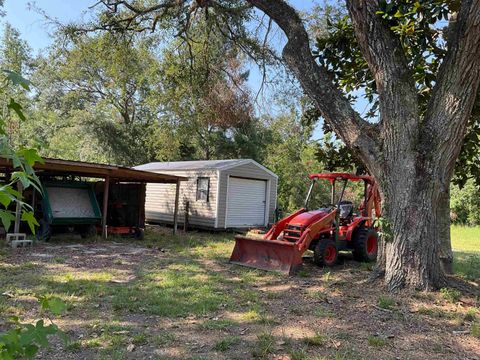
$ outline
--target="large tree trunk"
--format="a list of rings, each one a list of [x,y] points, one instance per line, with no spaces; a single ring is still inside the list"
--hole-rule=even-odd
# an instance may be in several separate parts
[[[443,286],[445,282],[440,259],[438,255],[440,230],[438,225],[440,221],[437,209],[440,196],[440,189],[423,176],[414,174],[410,177],[406,174],[405,178],[396,178],[384,179],[381,184],[385,198],[384,201],[385,217],[383,254],[379,257],[385,261],[378,264],[385,276],[385,282],[390,292],[406,287],[422,289],[435,289]]]

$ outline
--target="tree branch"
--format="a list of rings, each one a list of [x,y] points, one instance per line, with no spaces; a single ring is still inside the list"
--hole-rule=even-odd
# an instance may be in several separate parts
[[[359,155],[367,166],[377,161],[379,152],[374,132],[377,126],[364,121],[354,110],[340,90],[335,87],[327,70],[316,62],[312,55],[309,43],[309,39],[303,23],[295,10],[283,0],[248,0],[248,2],[272,18],[287,36],[288,41],[283,50],[283,56],[301,83],[304,89],[314,102],[324,118],[331,126],[335,132],[348,146],[359,150]]]
[[[386,25],[377,13],[379,9],[379,0],[347,0],[347,6],[358,43],[376,83],[380,101],[380,116],[384,126],[394,129],[396,124],[387,124],[402,121],[401,131],[406,131],[411,135],[419,120],[418,111],[417,93],[412,75],[408,67],[405,54],[399,40]]]
[[[469,118],[476,98],[480,80],[480,0],[463,0],[458,16],[453,16],[450,20],[447,42],[447,54],[439,70],[437,81],[427,108],[424,129],[424,136],[429,137],[436,143],[440,156],[444,160],[443,165],[452,173],[455,161],[459,154],[466,131]],[[448,144],[458,144],[456,151],[450,151]]]

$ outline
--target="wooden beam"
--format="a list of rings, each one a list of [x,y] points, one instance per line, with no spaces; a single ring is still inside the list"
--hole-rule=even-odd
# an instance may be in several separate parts
[[[138,222],[137,226],[142,229],[145,228],[145,210],[146,190],[146,183],[141,183],[139,186],[139,200],[138,205],[139,207]]]
[[[105,180],[104,187],[103,200],[102,221],[102,237],[106,240],[108,235],[107,222],[108,205],[109,197],[109,193],[110,177],[106,175]]]
[[[20,229],[21,213],[22,207],[20,201],[17,201],[16,204],[15,220],[14,229],[14,233],[19,233]],[[17,183],[17,190],[23,198],[23,186],[21,182],[19,180]]]
[[[180,182],[181,181],[177,180],[176,187],[175,200],[174,211],[174,215],[173,234],[175,235],[177,231],[178,221],[179,194],[180,186]]]

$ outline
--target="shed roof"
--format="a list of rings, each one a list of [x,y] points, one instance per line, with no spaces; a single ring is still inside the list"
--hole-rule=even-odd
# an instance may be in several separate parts
[[[174,183],[187,180],[187,178],[169,174],[156,173],[120,166],[67,160],[48,158],[44,158],[44,164],[36,163],[34,168],[38,173],[38,175],[46,174],[51,175],[73,175],[89,177],[104,178],[108,177],[112,180],[127,182],[140,182],[163,183]],[[6,158],[0,157],[0,169],[6,170],[12,168],[12,164],[10,160]]]
[[[153,162],[141,165],[134,167],[135,169],[142,170],[150,171],[165,170],[193,170],[216,169],[220,169],[224,167],[235,165],[242,163],[246,160],[242,159],[233,159],[231,160],[209,160],[187,161],[158,162]]]
[[[148,171],[185,171],[192,170],[190,171],[201,170],[226,170],[234,167],[251,163],[259,167],[273,176],[276,177],[278,176],[262,165],[251,159],[228,159],[226,160],[208,160],[186,161],[158,162],[152,162],[134,167],[134,169]]]

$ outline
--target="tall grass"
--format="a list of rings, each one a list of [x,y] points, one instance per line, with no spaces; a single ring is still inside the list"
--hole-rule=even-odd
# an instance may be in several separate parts
[[[454,272],[459,275],[469,280],[476,281],[480,281],[480,226],[470,227],[454,225],[451,228],[452,247],[454,252]]]

